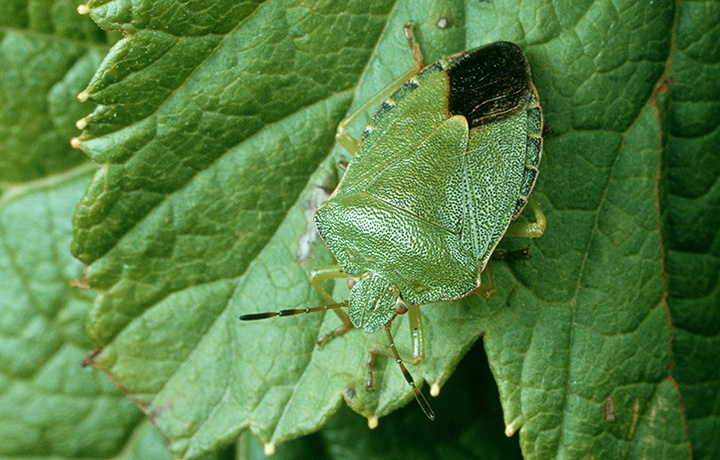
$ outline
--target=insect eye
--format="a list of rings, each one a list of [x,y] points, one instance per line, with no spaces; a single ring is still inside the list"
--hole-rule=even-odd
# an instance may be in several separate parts
[[[351,289],[357,284],[358,280],[357,278],[347,278],[346,283],[348,289]]]
[[[396,310],[397,314],[403,314],[407,313],[408,309],[407,305],[402,299],[398,298],[396,302]]]

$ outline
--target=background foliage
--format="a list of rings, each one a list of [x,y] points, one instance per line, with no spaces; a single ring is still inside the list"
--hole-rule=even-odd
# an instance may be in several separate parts
[[[720,5],[715,2],[630,1],[532,2],[328,1],[158,2],[98,1],[90,15],[108,34],[75,12],[75,1],[9,1],[0,6],[0,351],[0,457],[163,457],[175,456],[261,457],[264,444],[316,433],[278,446],[279,457],[499,457],[524,456],[712,458],[719,453],[718,344],[719,201],[717,148],[719,137]],[[393,361],[379,360],[376,392],[363,390],[367,346],[385,339],[353,331],[318,350],[314,338],[337,325],[335,315],[311,315],[251,324],[236,320],[243,313],[322,303],[306,281],[309,269],[332,261],[307,219],[337,181],[336,161],[348,158],[332,141],[338,120],[412,65],[401,27],[411,19],[426,62],[496,40],[516,41],[528,54],[549,130],[536,194],[549,218],[547,236],[530,243],[531,259],[495,263],[499,294],[488,303],[477,298],[423,307],[429,358],[410,369],[416,379],[444,386],[432,401],[440,420],[432,425],[414,405],[395,410],[412,399]],[[397,321],[395,334],[401,348],[410,344],[404,321]],[[383,416],[375,432],[342,402],[366,417]],[[84,356],[95,349],[88,362],[108,375],[79,365]],[[75,135],[91,160],[69,145]],[[82,106],[75,97],[80,91],[90,99]]]

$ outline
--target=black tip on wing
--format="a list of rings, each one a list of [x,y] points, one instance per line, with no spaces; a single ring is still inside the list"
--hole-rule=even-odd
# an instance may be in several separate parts
[[[507,42],[497,42],[459,55],[447,71],[450,79],[449,109],[452,115],[461,115],[465,116],[471,129],[478,126],[500,121],[510,118],[526,107],[532,93],[531,73],[525,54],[517,45]]]

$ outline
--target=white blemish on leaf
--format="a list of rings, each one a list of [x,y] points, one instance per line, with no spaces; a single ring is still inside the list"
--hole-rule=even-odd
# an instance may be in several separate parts
[[[311,255],[314,244],[318,237],[314,222],[314,214],[317,207],[327,200],[330,194],[323,187],[315,187],[312,191],[309,199],[306,204],[304,211],[305,219],[307,223],[305,232],[301,235],[298,241],[298,247],[296,253],[296,258],[297,262],[302,263]]]

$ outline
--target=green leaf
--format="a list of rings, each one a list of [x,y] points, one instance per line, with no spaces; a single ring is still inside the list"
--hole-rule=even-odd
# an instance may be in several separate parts
[[[0,458],[141,458],[151,451],[156,459],[169,454],[158,432],[142,418],[142,413],[103,375],[80,365],[93,346],[84,329],[85,316],[95,296],[94,291],[70,287],[84,276],[82,264],[73,258],[69,250],[72,237],[72,214],[96,168],[78,151],[70,148],[70,137],[80,134],[74,123],[86,110],[75,97],[92,75],[107,50],[107,35],[88,20],[77,15],[74,1],[26,2],[15,1],[0,3],[0,187],[0,390]]]
[[[411,19],[426,62],[495,40],[513,40],[527,51],[549,129],[536,194],[547,214],[547,235],[530,243],[531,259],[494,263],[499,295],[487,303],[474,296],[462,301],[423,306],[427,357],[419,366],[409,366],[416,380],[442,385],[481,333],[500,392],[508,435],[518,431],[525,457],[689,457],[691,449],[712,457],[720,448],[707,434],[717,430],[719,409],[712,401],[720,372],[707,364],[718,350],[717,233],[717,163],[713,154],[718,134],[717,39],[718,7],[700,2],[577,1],[559,8],[549,2],[302,1],[241,2],[230,7],[218,3],[128,2],[95,2],[92,17],[104,28],[123,30],[127,37],[112,48],[85,92],[99,107],[89,116],[81,147],[101,166],[76,211],[73,252],[88,265],[88,282],[101,292],[89,314],[88,329],[99,350],[92,364],[113,376],[168,438],[176,456],[195,457],[230,442],[248,427],[263,443],[274,444],[320,429],[344,401],[367,418],[387,415],[413,398],[394,361],[379,357],[375,367],[376,390],[365,391],[367,349],[387,339],[353,330],[318,349],[315,338],[339,325],[336,316],[316,314],[244,324],[236,319],[244,313],[321,305],[322,301],[306,281],[310,269],[333,262],[328,252],[314,236],[311,213],[337,182],[336,162],[348,156],[332,143],[335,126],[343,116],[409,68],[412,62],[401,29]],[[405,320],[393,324],[400,350],[410,349]],[[340,285],[333,293],[338,300],[347,294]],[[528,243],[507,241],[506,247],[521,247]]]
[[[442,397],[433,401],[433,408],[443,423],[431,423],[415,404],[408,405],[382,419],[380,426],[374,430],[369,430],[364,420],[346,407],[341,407],[338,411],[318,433],[279,445],[273,458],[284,460],[313,458],[320,459],[380,459],[411,458],[415,459],[460,458],[474,458],[497,459],[521,458],[519,447],[516,440],[502,436],[503,426],[497,421],[502,415],[499,399],[481,344],[479,340],[463,359],[462,363],[446,384]],[[238,458],[265,458],[262,445],[244,435],[238,447]]]
[[[720,189],[717,184],[720,173],[717,145],[720,141],[720,87],[715,77],[720,69],[720,53],[715,45],[720,39],[720,7],[717,3],[685,2],[678,12],[676,40],[671,78],[668,89],[662,100],[667,167],[664,177],[668,180],[660,185],[667,198],[663,210],[665,214],[665,258],[668,290],[667,299],[673,319],[673,376],[683,397],[693,455],[697,458],[714,458],[720,451],[720,440],[714,435],[720,426],[720,411],[717,401],[720,384],[720,369],[714,364],[720,345],[720,288],[720,248],[717,229],[720,225]]]
[[[97,66],[108,48],[100,41],[105,35],[86,20],[81,22],[70,2],[58,2],[57,17],[50,14],[51,1],[46,4],[11,1],[0,4],[0,45],[2,89],[0,96],[0,149],[0,181],[7,186],[42,178],[55,172],[66,170],[86,161],[81,152],[69,148],[68,138],[79,133],[74,123],[85,111],[69,91],[80,88]]]

